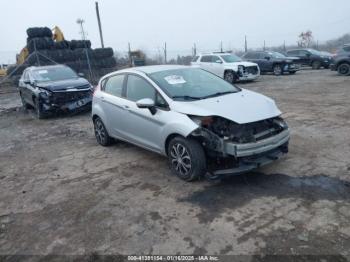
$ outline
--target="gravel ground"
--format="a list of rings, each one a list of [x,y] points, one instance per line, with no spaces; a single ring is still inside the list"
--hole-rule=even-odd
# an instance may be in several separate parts
[[[256,82],[239,86],[260,92],[275,99],[292,131],[289,154],[278,162],[250,173],[215,182],[204,180],[188,184],[171,175],[165,158],[128,144],[119,142],[107,149],[96,144],[89,113],[59,117],[38,121],[32,112],[25,112],[19,108],[20,103],[17,94],[0,90],[0,255],[36,255],[55,254],[59,255],[100,254],[169,254],[294,255],[332,255],[341,262],[350,257],[350,102],[350,77],[341,77],[328,70],[305,70],[293,75],[280,76],[264,75]]]

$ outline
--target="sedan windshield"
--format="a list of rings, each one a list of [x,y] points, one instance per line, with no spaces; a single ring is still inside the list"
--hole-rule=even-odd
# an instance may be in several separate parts
[[[226,63],[230,63],[239,62],[243,60],[239,57],[235,55],[231,54],[232,55],[221,55],[221,57]]]
[[[213,74],[198,68],[183,68],[181,69],[177,69],[161,71],[150,74],[149,77],[159,85],[168,96],[175,100],[181,101],[196,100],[223,95],[231,93],[240,92],[239,88],[232,85]]]
[[[54,67],[50,68],[46,68],[33,70],[32,72],[34,80],[38,81],[39,82],[58,81],[62,80],[73,79],[78,77],[76,73],[71,69],[68,67]]]

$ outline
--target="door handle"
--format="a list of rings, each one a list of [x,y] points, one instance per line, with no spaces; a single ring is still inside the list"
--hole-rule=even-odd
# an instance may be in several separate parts
[[[130,107],[128,105],[124,105],[123,107],[128,110]]]

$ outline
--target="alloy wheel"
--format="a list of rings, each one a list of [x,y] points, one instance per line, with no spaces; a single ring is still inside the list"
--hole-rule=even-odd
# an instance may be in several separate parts
[[[182,176],[186,176],[190,174],[192,167],[191,159],[190,155],[185,146],[179,143],[177,143],[172,146],[170,153],[171,161],[171,163],[176,171],[177,172]]]
[[[106,137],[106,131],[101,120],[97,119],[94,126],[96,139],[97,139],[98,143],[103,144],[105,143]]]

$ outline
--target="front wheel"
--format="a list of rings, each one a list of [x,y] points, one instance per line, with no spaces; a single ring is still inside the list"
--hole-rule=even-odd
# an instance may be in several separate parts
[[[94,131],[96,139],[99,144],[103,146],[108,146],[112,143],[112,139],[109,135],[107,130],[104,125],[102,121],[98,116],[94,121]]]
[[[297,71],[290,71],[289,74],[294,75],[296,72]]]
[[[274,64],[273,71],[274,75],[278,76],[282,74],[282,69],[281,65],[277,64],[275,66]]]
[[[341,64],[339,65],[337,70],[340,75],[342,75],[346,76],[350,75],[350,64],[346,63]]]
[[[36,115],[38,119],[42,119],[46,118],[46,114],[43,112],[42,105],[39,100],[40,99],[36,99],[35,102],[35,109]]]
[[[232,71],[227,71],[224,75],[224,80],[225,80],[230,83],[232,84],[236,82],[238,79],[237,74]]]
[[[203,147],[197,140],[180,137],[176,137],[171,140],[168,146],[168,157],[171,169],[172,172],[180,178],[188,182],[190,182],[200,178],[201,176],[205,175],[206,169],[206,158]]]

